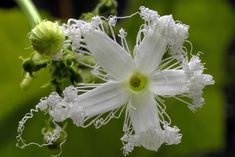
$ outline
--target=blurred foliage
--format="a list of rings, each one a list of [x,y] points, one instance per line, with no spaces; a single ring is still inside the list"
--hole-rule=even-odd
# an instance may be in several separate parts
[[[173,14],[174,18],[181,21],[186,24],[190,25],[190,35],[189,39],[193,44],[194,48],[194,52],[201,51],[205,53],[202,56],[202,61],[206,62],[207,72],[213,75],[216,82],[216,86],[207,87],[204,93],[206,103],[204,107],[198,110],[195,114],[188,110],[186,106],[180,102],[170,99],[166,102],[168,112],[172,120],[172,124],[179,127],[183,136],[181,144],[173,146],[162,146],[158,152],[152,152],[141,148],[137,148],[128,156],[133,157],[151,157],[156,156],[167,157],[171,156],[178,157],[187,157],[199,154],[221,150],[224,146],[224,114],[225,110],[223,93],[221,89],[226,80],[225,65],[225,55],[235,31],[234,13],[226,1],[222,0],[159,0],[155,1],[135,0],[130,0],[126,10],[125,16],[136,12],[141,5],[145,6],[158,11],[160,15],[169,14]],[[16,156],[20,157],[31,156],[38,157],[47,156],[57,152],[44,148],[39,148],[32,146],[21,150],[15,147],[16,140],[15,139],[17,123],[25,113],[37,103],[42,96],[48,95],[50,89],[46,88],[39,88],[50,78],[45,74],[48,72],[40,72],[29,89],[25,92],[19,88],[19,84],[23,76],[19,56],[23,56],[30,52],[26,49],[29,45],[27,34],[30,29],[25,17],[19,10],[0,10],[0,51],[1,55],[0,60],[0,88],[0,104],[1,108],[0,113],[0,156],[5,157],[11,157]],[[78,128],[70,122],[66,130],[68,134],[68,140],[63,148],[63,156],[68,157],[78,156],[85,157],[93,156],[112,157],[122,156],[120,139],[122,132],[123,116],[121,119],[113,120],[108,124],[97,130],[92,127],[86,129]],[[40,113],[27,123],[25,134],[25,139],[42,142],[41,130],[44,126],[47,117]],[[119,27],[125,28],[128,33],[128,40],[130,45],[134,45],[136,34],[142,21],[135,16],[134,18],[122,21]]]
[[[80,19],[87,21],[90,21],[93,16],[98,16],[96,15],[102,16],[106,16],[106,17],[110,15],[116,15],[117,13],[117,4],[116,0],[99,0],[99,2],[96,6],[94,10],[91,12],[83,13],[80,17]]]
[[[0,10],[0,20],[1,18],[0,27],[0,52],[1,56],[0,67],[0,75],[1,73],[0,82],[0,88],[1,86],[0,95],[0,108],[1,106],[0,115],[0,137],[2,141],[0,145],[0,151],[4,151],[7,143],[15,141],[15,131],[17,127],[17,122],[28,109],[32,107],[32,103],[36,103],[41,97],[48,93],[48,89],[44,89],[40,88],[49,78],[45,75],[45,71],[39,72],[45,76],[40,78],[40,79],[36,77],[34,81],[28,91],[23,91],[19,86],[20,83],[23,77],[23,73],[21,65],[21,61],[19,58],[20,55],[25,55],[30,52],[26,49],[30,46],[29,45],[27,37],[30,27],[24,15],[18,10]],[[14,149],[15,144],[11,146]]]

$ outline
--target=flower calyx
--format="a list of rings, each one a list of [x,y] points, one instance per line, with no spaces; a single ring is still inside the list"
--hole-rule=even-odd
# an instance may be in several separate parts
[[[54,56],[60,52],[63,49],[65,37],[64,33],[60,26],[56,23],[49,21],[43,21],[40,23],[35,27],[34,27],[30,33],[29,38],[32,46],[34,50],[36,50],[39,54],[53,57]]]

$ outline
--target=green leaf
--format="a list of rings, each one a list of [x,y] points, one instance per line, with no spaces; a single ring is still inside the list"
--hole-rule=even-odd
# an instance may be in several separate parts
[[[29,46],[27,35],[30,30],[29,26],[24,16],[20,11],[16,10],[0,10],[0,17],[1,21],[0,30],[0,53],[1,51],[0,65],[1,69],[0,70],[1,75],[0,80],[0,87],[1,85],[0,93],[1,97],[0,98],[0,103],[1,107],[0,114],[0,124],[6,115],[7,117],[9,113],[20,108],[19,104],[30,105],[30,104],[25,103],[29,100],[37,96],[42,95],[42,93],[48,90],[44,89],[40,89],[40,87],[45,80],[46,83],[46,78],[40,79],[36,77],[33,83],[31,88],[27,91],[20,89],[19,85],[23,77],[22,62],[18,57],[22,55],[26,55],[32,50],[26,50]]]
[[[19,10],[14,9],[12,10],[0,10],[0,20],[1,18],[0,33],[0,72],[1,75],[0,80],[0,119],[0,126],[1,132],[0,137],[2,141],[0,145],[0,151],[5,143],[9,142],[8,140],[10,139],[15,142],[16,141],[11,139],[16,135],[16,131],[17,123],[29,109],[33,107],[38,100],[43,96],[48,95],[48,89],[44,89],[40,88],[48,79],[44,72],[39,73],[40,77],[37,76],[36,75],[31,87],[26,91],[19,87],[20,83],[24,76],[22,68],[22,62],[19,58],[19,56],[25,56],[31,52],[31,49],[29,49],[28,34],[30,28],[24,16]]]

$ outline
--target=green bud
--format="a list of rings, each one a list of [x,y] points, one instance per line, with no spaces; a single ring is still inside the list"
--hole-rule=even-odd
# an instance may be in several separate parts
[[[42,55],[53,56],[57,54],[63,47],[65,36],[63,31],[59,26],[57,23],[55,23],[48,21],[43,21],[37,25],[31,32],[29,38],[33,48],[35,50],[40,54]]]

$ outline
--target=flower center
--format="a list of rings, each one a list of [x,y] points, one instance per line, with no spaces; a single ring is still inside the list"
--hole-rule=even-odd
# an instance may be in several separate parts
[[[146,77],[139,73],[136,73],[130,77],[129,82],[129,86],[133,91],[137,91],[137,92],[142,90],[146,87],[148,82]]]

